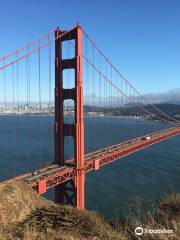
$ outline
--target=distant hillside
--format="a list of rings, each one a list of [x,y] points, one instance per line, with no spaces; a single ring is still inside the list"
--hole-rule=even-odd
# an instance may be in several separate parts
[[[171,103],[158,103],[160,104],[155,104],[156,107],[165,112],[173,115],[180,114],[180,105]],[[147,108],[152,109],[148,104],[147,107]]]
[[[180,116],[180,105],[169,103],[158,103],[160,104],[155,104],[156,107],[162,111],[170,116]],[[151,105],[146,105],[145,108],[154,113],[157,113],[157,111],[155,111]]]
[[[129,116],[136,115],[136,116],[140,115],[145,114],[144,110],[134,104],[135,105],[129,104],[128,105],[128,106],[121,107],[115,106],[117,107],[108,107],[104,108],[104,107],[91,106],[87,106],[87,105],[84,107],[85,113],[90,112],[102,112],[106,114],[110,114],[116,116],[121,115],[125,116]],[[167,114],[171,116],[174,116],[179,115],[180,117],[180,105],[169,103],[158,103],[160,104],[155,104],[156,107]],[[142,105],[145,109],[155,114],[159,113],[150,105]]]
[[[170,100],[172,101],[164,102],[163,101],[163,105],[164,103],[171,104],[180,105],[180,100]]]

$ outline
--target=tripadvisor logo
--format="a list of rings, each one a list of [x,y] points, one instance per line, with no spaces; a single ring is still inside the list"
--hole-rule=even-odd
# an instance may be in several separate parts
[[[143,228],[141,227],[137,227],[135,230],[135,234],[138,235],[142,235],[143,233]]]
[[[144,228],[144,229],[141,227],[137,227],[135,230],[135,234],[139,236],[143,234],[171,234],[169,235],[173,236],[173,230],[171,229],[148,229]]]

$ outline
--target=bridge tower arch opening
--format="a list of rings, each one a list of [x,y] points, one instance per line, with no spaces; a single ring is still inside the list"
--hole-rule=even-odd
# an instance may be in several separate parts
[[[82,30],[79,24],[74,28],[66,33],[62,32],[58,27],[55,31],[55,99],[55,162],[62,166],[66,164],[65,161],[64,151],[65,143],[65,137],[69,136],[74,138],[74,159],[75,179],[69,181],[63,184],[59,185],[55,187],[55,199],[56,203],[71,204],[79,208],[84,209],[84,184],[85,180],[84,157],[84,127],[83,104],[83,89],[82,66]],[[64,123],[64,117],[63,102],[66,100],[74,100],[74,112],[75,116],[74,123]],[[62,43],[65,41],[69,41],[72,40],[75,44],[75,57],[68,59],[63,59],[62,48]],[[67,89],[63,88],[63,70],[74,69],[74,73],[75,87]]]

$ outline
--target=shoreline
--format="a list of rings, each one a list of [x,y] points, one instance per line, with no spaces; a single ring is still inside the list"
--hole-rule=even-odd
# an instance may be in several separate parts
[[[134,120],[138,122],[145,121],[158,122],[162,123],[163,121],[157,119],[151,120],[153,119],[141,118],[136,118],[132,116],[102,116],[96,115],[98,116],[94,115],[96,116],[88,115],[84,115],[84,118],[110,118],[121,119]],[[32,116],[39,117],[44,117],[48,116],[50,117],[54,117],[54,114],[40,114],[24,113],[17,113],[13,114],[13,113],[8,114],[4,114],[0,113],[0,117],[8,117],[6,116],[14,117],[23,116],[27,116],[34,117]],[[65,117],[74,117],[74,115],[65,115]]]

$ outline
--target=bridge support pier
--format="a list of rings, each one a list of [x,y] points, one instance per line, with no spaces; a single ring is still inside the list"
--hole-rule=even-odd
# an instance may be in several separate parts
[[[84,183],[85,179],[84,162],[84,127],[83,104],[83,90],[82,67],[82,29],[78,24],[73,30],[66,32],[61,32],[59,28],[56,29],[55,34],[55,100],[55,162],[60,165],[65,165],[64,145],[65,136],[70,136],[74,138],[74,168],[76,172],[76,176],[74,180],[60,185],[55,188],[55,199],[56,203],[72,204],[78,208],[84,209]],[[74,123],[70,124],[64,123],[64,113],[63,104],[64,100],[68,100],[70,99],[74,101],[75,110],[74,108],[75,116]],[[75,40],[75,54],[74,58],[70,59],[62,59],[62,42],[71,40]],[[74,88],[68,89],[63,89],[63,69],[75,69],[75,74],[74,78],[75,80],[75,84]]]

